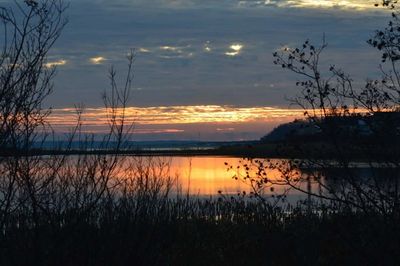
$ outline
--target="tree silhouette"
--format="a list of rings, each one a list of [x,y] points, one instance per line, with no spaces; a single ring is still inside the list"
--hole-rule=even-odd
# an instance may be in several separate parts
[[[377,79],[368,79],[364,87],[359,88],[354,85],[351,76],[335,65],[322,65],[321,58],[328,45],[324,36],[321,45],[315,45],[308,39],[298,47],[284,47],[273,53],[274,63],[282,68],[298,75],[299,79],[296,83],[298,94],[289,101],[304,109],[304,123],[318,129],[318,136],[309,141],[302,140],[292,141],[282,141],[278,152],[287,156],[289,160],[261,160],[247,159],[245,167],[257,170],[248,172],[246,179],[257,184],[256,195],[265,187],[281,185],[303,192],[308,196],[308,206],[311,206],[312,196],[323,205],[330,204],[335,208],[340,207],[360,210],[366,213],[377,212],[392,217],[399,217],[400,139],[400,60],[400,17],[395,1],[383,1],[382,5],[391,9],[391,18],[386,28],[375,31],[368,44],[382,52],[381,77]],[[271,178],[269,173],[279,171],[279,177]]]
[[[67,5],[59,0],[49,1],[27,1],[23,4],[15,2],[16,8],[0,7],[0,18],[2,25],[1,33],[3,37],[0,58],[0,148],[4,154],[8,150],[29,150],[37,134],[38,127],[45,126],[45,119],[51,111],[42,107],[43,100],[52,92],[52,79],[55,73],[55,68],[47,64],[47,54],[58,38],[67,21],[64,15]]]

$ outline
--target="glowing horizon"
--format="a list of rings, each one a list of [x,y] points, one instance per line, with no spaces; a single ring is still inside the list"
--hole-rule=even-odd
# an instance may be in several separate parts
[[[374,5],[377,1],[369,1],[347,0],[348,1],[340,0],[307,0],[303,0],[295,2],[293,1],[288,1],[288,3],[291,3],[293,7],[308,8],[337,8],[348,9],[363,10],[374,9]]]
[[[240,135],[244,132],[251,133],[247,138],[261,137],[274,127],[282,123],[288,122],[303,116],[303,110],[299,109],[294,109],[274,107],[240,107],[216,105],[196,105],[192,106],[171,106],[149,107],[129,107],[125,110],[126,120],[126,124],[134,124],[134,134],[140,135],[153,134],[160,136],[161,134],[171,135],[175,134],[177,138],[188,136],[196,136],[196,134],[203,134],[204,138],[216,138],[212,136],[226,136],[226,134],[232,134],[231,138],[238,139],[243,139],[247,137],[235,137],[232,135]],[[108,122],[107,117],[107,110],[104,108],[86,108],[82,114],[82,122],[85,133],[101,133],[106,131]],[[48,119],[51,126],[58,132],[66,132],[77,124],[77,112],[75,108],[63,108],[61,109],[54,109]]]
[[[349,11],[371,11],[376,10],[375,4],[381,2],[373,0],[363,0],[365,1],[357,0],[295,0],[297,1],[289,0],[272,0],[258,1],[244,0],[239,2],[238,6],[272,6],[280,8],[292,8],[315,9],[337,9]]]
[[[301,109],[294,109],[274,107],[238,107],[218,105],[196,105],[192,106],[170,106],[148,107],[129,107],[125,109],[126,120],[128,123],[132,122],[140,124],[185,124],[208,123],[232,123],[255,122],[266,122],[272,119],[292,117],[291,118],[299,117],[305,112]],[[63,108],[61,109],[53,109],[51,116],[48,118],[51,124],[65,125],[68,124],[73,125],[73,121],[76,121],[76,108]],[[82,117],[85,122],[97,124],[107,124],[107,108],[85,108]]]

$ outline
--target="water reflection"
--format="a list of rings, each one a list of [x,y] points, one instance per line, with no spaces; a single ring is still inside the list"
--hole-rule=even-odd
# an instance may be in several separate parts
[[[379,182],[380,189],[388,188],[392,188],[395,182],[398,187],[398,171],[394,168],[374,168],[362,166],[355,164],[351,169],[343,169],[336,167],[328,167],[324,169],[302,168],[286,169],[290,163],[287,160],[275,159],[273,160],[268,160],[269,165],[274,164],[279,165],[274,169],[268,168],[265,173],[268,178],[268,182],[264,184],[262,192],[264,196],[275,197],[279,195],[285,194],[289,202],[295,202],[300,199],[307,199],[305,192],[309,192],[315,195],[326,195],[331,191],[347,193],[352,194],[354,187],[350,186],[349,178],[362,189],[367,186],[374,185]],[[178,192],[187,193],[193,196],[217,196],[219,191],[226,195],[230,195],[240,193],[244,191],[247,193],[254,191],[250,184],[249,180],[243,180],[246,175],[245,167],[242,167],[250,162],[239,158],[206,156],[208,157],[183,157],[157,158],[168,163],[169,176],[177,177]],[[257,178],[259,176],[257,164],[250,168],[250,176]],[[287,184],[285,180],[285,175],[290,175],[291,186]],[[233,179],[234,175],[241,178]],[[171,192],[177,192],[176,187]],[[267,161],[265,158],[258,161]],[[135,156],[129,159],[134,160]],[[295,189],[292,186],[299,188]]]
[[[227,194],[235,194],[242,191],[248,192],[249,188],[247,185],[232,178],[234,173],[232,171],[228,171],[225,162],[233,165],[237,165],[239,160],[237,158],[219,157],[173,157],[171,161],[171,172],[175,174],[179,177],[179,182],[184,192],[188,192],[193,195],[216,195],[219,190]]]
[[[400,191],[400,173],[397,167],[370,167],[357,163],[350,168],[343,169],[333,162],[323,162],[316,168],[316,164],[311,162],[307,165],[303,161],[300,167],[293,166],[290,161],[281,159],[268,160],[264,159],[243,160],[239,158],[206,156],[202,157],[157,157],[125,156],[119,156],[116,169],[112,171],[110,182],[111,187],[128,191],[136,195],[146,194],[175,196],[178,192],[187,195],[205,197],[211,196],[216,197],[220,191],[225,195],[235,195],[244,191],[248,194],[255,191],[259,192],[265,197],[276,198],[284,194],[290,203],[294,203],[300,199],[309,199],[306,193],[311,193],[317,196],[323,194],[326,199],[333,198],[328,194],[336,193],[335,197],[342,200],[358,201],[375,197],[379,199],[392,197]],[[105,172],[102,170],[112,169],[112,160],[106,164],[108,156],[100,160],[95,156],[81,157],[73,156],[57,169],[61,181],[65,180],[69,182],[93,179],[94,180],[107,180],[102,177]],[[46,174],[49,167],[57,164],[53,162],[58,157],[52,158],[48,157],[49,163],[42,159],[43,163],[37,166],[40,171],[35,171],[38,176]],[[257,181],[266,179],[260,186],[262,189],[257,190]],[[264,171],[260,171],[260,166],[264,167]],[[106,167],[102,168],[103,163]],[[354,195],[358,196],[355,200]]]
[[[229,157],[219,157],[207,156],[205,157],[176,157],[164,158],[160,157],[157,159],[168,162],[168,168],[170,175],[177,177],[177,183],[181,192],[199,196],[217,196],[219,191],[226,195],[230,195],[244,192],[249,193],[253,191],[252,187],[241,179],[235,179],[234,176],[242,176],[245,174],[243,168],[236,168],[242,163],[242,159]],[[285,193],[291,195],[301,196],[304,193],[294,190],[287,191],[290,186],[278,185],[271,185],[266,187],[263,191],[264,195],[275,196]],[[269,180],[274,181],[280,180],[281,174],[279,170],[268,170],[268,176]],[[131,157],[130,160],[136,160],[135,157]],[[252,174],[256,172],[255,168]],[[228,169],[230,165],[232,168]]]
[[[119,175],[121,177],[140,179],[149,176],[153,178],[153,182],[160,178],[164,179],[172,177],[175,181],[173,186],[170,191],[174,196],[178,193],[186,194],[203,197],[208,196],[217,196],[221,193],[225,195],[234,195],[245,192],[247,195],[256,190],[249,179],[245,180],[246,170],[242,167],[247,161],[239,158],[206,156],[192,157],[181,157],[177,156],[169,157],[138,157],[133,156],[125,158],[123,170]],[[306,195],[302,192],[293,188],[286,184],[282,183],[282,169],[267,169],[268,184],[263,184],[262,189],[258,190],[263,196],[272,198],[285,195],[289,201],[295,202],[300,199],[305,199]],[[304,178],[304,173],[299,171],[295,174],[302,177],[296,184],[300,189],[316,191],[319,189],[318,184],[314,182],[310,179]],[[258,167],[250,167],[249,175],[257,179]],[[287,161],[274,158],[273,162],[280,163]]]

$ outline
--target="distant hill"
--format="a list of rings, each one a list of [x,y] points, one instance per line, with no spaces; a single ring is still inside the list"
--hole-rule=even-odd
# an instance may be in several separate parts
[[[339,138],[343,142],[349,141],[354,142],[367,142],[372,143],[377,141],[377,139],[394,141],[400,139],[400,112],[378,112],[373,115],[364,115],[360,114],[345,116],[330,116],[326,117],[322,120],[314,122],[307,120],[298,120],[280,125],[259,140],[263,143],[272,143],[296,141],[308,141],[306,142],[325,141],[333,138]]]
[[[260,139],[261,143],[272,142],[280,142],[290,140],[298,139],[304,137],[317,136],[322,131],[317,126],[305,120],[295,120],[292,122],[282,124],[275,128],[271,132]]]

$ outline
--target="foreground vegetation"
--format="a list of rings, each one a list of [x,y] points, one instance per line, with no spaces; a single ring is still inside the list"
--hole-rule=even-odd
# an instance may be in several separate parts
[[[400,247],[400,229],[398,217],[387,218],[371,213],[369,215],[335,207],[334,212],[328,208],[317,208],[311,213],[300,206],[293,208],[273,208],[267,204],[235,198],[222,200],[205,200],[182,198],[173,200],[164,198],[142,200],[135,197],[125,197],[117,199],[103,199],[92,211],[84,213],[75,209],[66,210],[62,215],[55,213],[42,217],[35,225],[31,217],[24,212],[14,214],[1,234],[0,265],[221,265],[399,265],[398,251]]]

